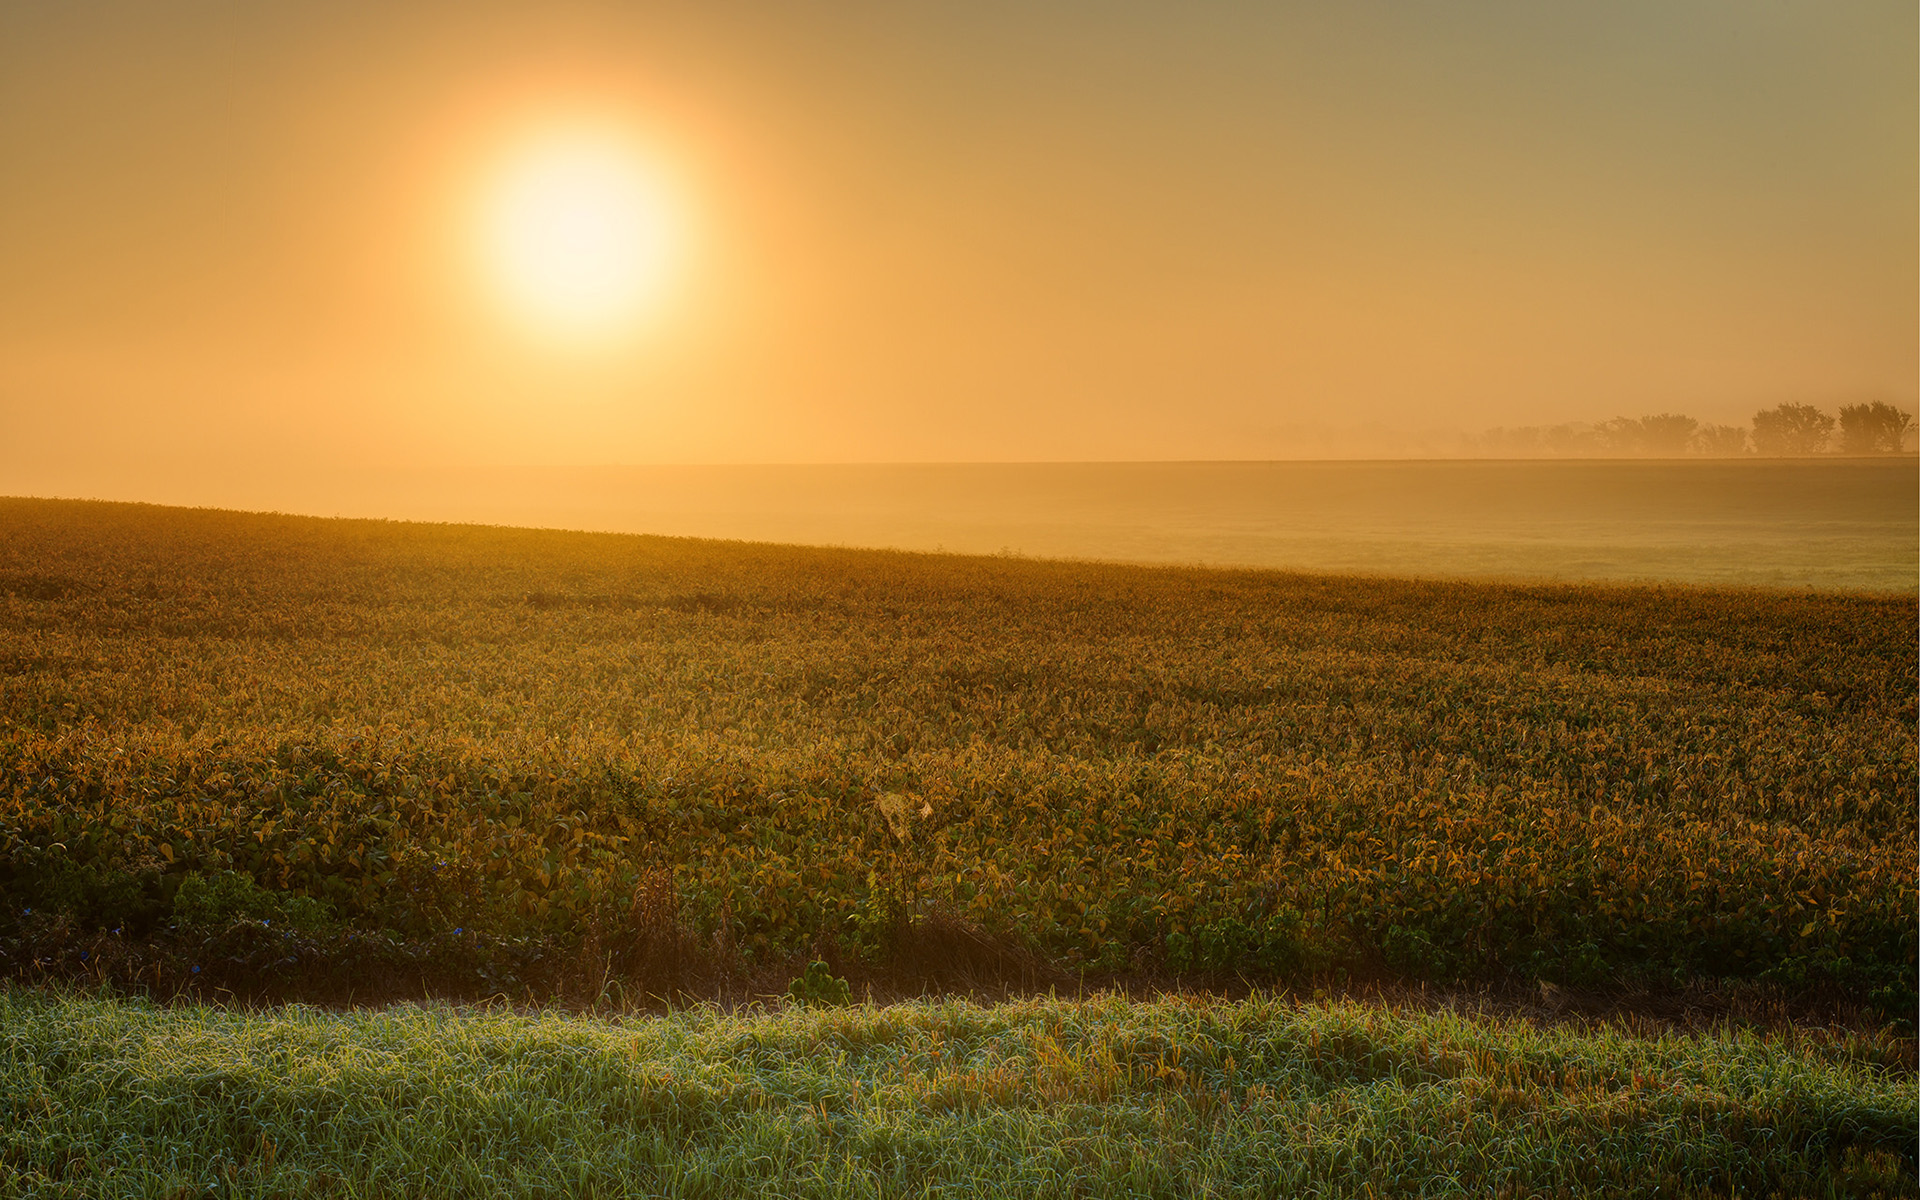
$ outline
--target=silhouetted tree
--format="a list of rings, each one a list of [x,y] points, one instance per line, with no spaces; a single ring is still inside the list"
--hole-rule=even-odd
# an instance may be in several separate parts
[[[1823,450],[1835,425],[1834,418],[1811,405],[1784,403],[1773,408],[1756,413],[1753,422],[1753,442],[1758,453],[1767,456],[1796,456],[1817,454]]]
[[[1644,416],[1639,420],[1641,453],[1662,457],[1676,457],[1685,453],[1698,424],[1695,419],[1681,414],[1665,413],[1656,415]]]
[[[1875,402],[1843,406],[1838,410],[1843,452],[1850,454],[1898,453],[1902,450],[1907,430],[1915,424],[1913,417],[1887,403]]]
[[[1690,446],[1694,453],[1710,456],[1737,456],[1746,454],[1748,450],[1748,434],[1744,427],[1709,424],[1701,427],[1692,434]]]
[[[1643,453],[1643,429],[1640,422],[1631,418],[1617,417],[1594,426],[1593,434],[1598,452],[1605,455],[1629,457]]]
[[[1594,434],[1600,452],[1617,456],[1647,456],[1666,457],[1679,456],[1686,451],[1689,438],[1698,424],[1693,418],[1678,414],[1667,413],[1637,418],[1616,417],[1595,427]]]

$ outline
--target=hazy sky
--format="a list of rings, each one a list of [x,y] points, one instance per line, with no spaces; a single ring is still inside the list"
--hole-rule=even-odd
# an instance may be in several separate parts
[[[1420,433],[1672,411],[1733,423],[1779,401],[1914,403],[1920,344],[1920,136],[1914,4],[1892,3],[1129,3],[307,3],[0,0],[0,492],[63,490],[62,479],[265,465],[1265,458],[1417,450]],[[556,343],[496,302],[475,222],[515,150],[581,127],[620,138],[672,214],[669,262],[621,335]]]

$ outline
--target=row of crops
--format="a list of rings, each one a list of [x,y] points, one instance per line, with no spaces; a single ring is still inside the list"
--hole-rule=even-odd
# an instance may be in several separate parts
[[[882,962],[918,921],[965,929],[1055,971],[1301,980],[1342,972],[1431,980],[1535,978],[1585,986],[1678,986],[1744,978],[1911,1014],[1915,957],[1915,613],[1911,598],[1640,588],[1492,585],[980,559],[5,500],[0,517],[0,970],[72,970],[228,920],[420,947],[520,945],[615,956],[670,924],[684,951],[751,962],[818,953]]]

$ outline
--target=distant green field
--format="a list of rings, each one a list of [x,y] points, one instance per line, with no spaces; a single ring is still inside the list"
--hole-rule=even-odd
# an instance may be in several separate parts
[[[545,996],[782,988],[798,964],[821,957],[843,978],[908,989],[1120,979],[1273,984],[1375,979],[1672,993],[1730,982],[1912,1020],[1915,947],[1916,614],[1911,599],[1701,589],[1447,583],[981,559],[15,500],[0,503],[0,968],[17,979],[97,979],[164,994]]]
[[[1917,1101],[1909,1042],[1818,1034],[1643,1036],[1334,1004],[1034,1001],[984,1008],[955,1003],[729,1015],[703,1009],[625,1022],[404,1006],[338,1015],[300,1007],[259,1014],[0,991],[0,1196],[717,1196],[849,1197],[1914,1196]]]
[[[1504,461],[1500,460],[834,465],[371,470],[320,476],[262,468],[257,478],[224,474],[224,482],[129,481],[109,476],[77,494],[148,499],[225,507],[912,550],[1367,573],[1395,577],[1665,582],[1913,593],[1920,584],[1920,458]]]

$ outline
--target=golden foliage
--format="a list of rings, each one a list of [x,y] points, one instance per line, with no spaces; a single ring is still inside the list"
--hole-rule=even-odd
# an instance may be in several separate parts
[[[1492,585],[1109,566],[10,501],[0,503],[0,577],[35,581],[0,596],[0,885],[16,908],[60,898],[82,912],[105,880],[133,880],[151,898],[188,871],[236,870],[386,928],[567,931],[667,871],[690,923],[755,953],[796,952],[825,934],[857,941],[928,902],[1069,964],[1119,970],[1147,960],[1267,976],[1344,963],[1437,977],[1520,971],[1558,979],[1714,974],[1909,990],[1915,951],[1915,614],[1911,600],[1692,589]]]

